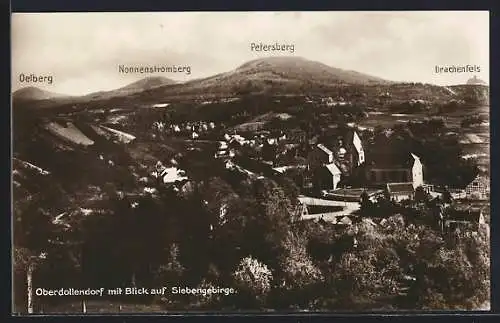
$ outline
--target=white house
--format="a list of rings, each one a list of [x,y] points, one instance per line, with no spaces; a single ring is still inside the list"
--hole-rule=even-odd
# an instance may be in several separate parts
[[[326,169],[327,169],[331,176],[332,183],[331,189],[333,190],[337,189],[337,186],[340,181],[341,177],[341,173],[342,174],[338,167],[334,164],[336,163],[333,163],[325,165]]]

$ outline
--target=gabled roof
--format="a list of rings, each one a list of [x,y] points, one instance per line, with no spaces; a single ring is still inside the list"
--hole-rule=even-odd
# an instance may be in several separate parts
[[[333,155],[333,152],[328,148],[322,144],[318,144],[317,147],[324,152],[329,155]]]
[[[490,179],[486,176],[479,174],[467,185],[471,185],[474,182],[478,182],[485,185],[489,185],[490,183]]]
[[[392,194],[395,193],[412,193],[414,192],[414,188],[412,183],[410,182],[406,182],[404,183],[388,183],[387,186],[388,192]]]
[[[338,175],[342,174],[338,167],[337,167],[335,163],[331,163],[326,165],[325,166],[329,172],[333,175]]]
[[[381,168],[407,168],[412,167],[416,160],[420,161],[420,158],[414,154],[409,152],[404,152],[397,149],[387,149],[375,151],[370,154],[369,159],[368,165]]]
[[[414,154],[412,153],[410,153],[414,160],[416,161],[420,161],[420,158]]]

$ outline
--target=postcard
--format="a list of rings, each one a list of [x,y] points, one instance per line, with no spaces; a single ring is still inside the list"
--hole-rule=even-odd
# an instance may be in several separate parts
[[[198,313],[296,312],[345,313],[490,309],[490,195],[489,12],[485,11],[313,11],[305,12],[161,12],[13,13],[12,18],[12,136],[13,310],[15,314]]]

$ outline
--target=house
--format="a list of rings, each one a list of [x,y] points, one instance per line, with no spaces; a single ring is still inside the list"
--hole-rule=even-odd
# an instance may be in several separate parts
[[[365,174],[368,184],[375,186],[385,185],[388,183],[411,183],[414,189],[419,186],[423,186],[424,182],[423,175],[423,166],[419,157],[412,153],[408,153],[396,151],[380,152],[376,152],[370,156],[370,160],[366,164]]]
[[[165,168],[159,175],[159,176],[165,184],[173,183],[182,181],[187,179],[187,178],[184,171],[179,169],[175,167],[171,167],[169,168]]]
[[[334,149],[336,153],[334,157],[337,160],[338,164],[342,165],[349,174],[353,173],[354,169],[362,165],[365,161],[365,153],[363,147],[362,142],[359,136],[356,131],[349,130],[344,136],[339,137],[337,142],[335,145],[337,149]]]
[[[297,143],[302,143],[306,142],[307,136],[306,132],[300,129],[292,129],[294,130],[290,130],[288,134],[289,139]]]
[[[158,161],[155,167],[157,169],[152,173],[153,177],[154,177],[161,181],[165,184],[172,184],[174,183],[183,181],[189,179],[185,176],[185,172],[175,167],[165,167],[161,161]]]
[[[485,224],[485,219],[483,214],[481,210],[476,208],[468,208],[464,209],[450,209],[446,210],[444,218],[444,226],[445,230],[449,232],[457,229],[467,229],[478,230],[479,226]]]
[[[155,104],[151,107],[156,108],[165,108],[169,106],[171,104],[169,103],[159,103]]]
[[[238,143],[239,145],[243,145],[248,141],[243,136],[236,134],[229,136],[229,142],[232,143]]]
[[[386,186],[387,192],[388,192],[391,199],[397,201],[395,202],[400,202],[400,201],[409,199],[413,199],[415,189],[412,182],[408,182],[404,183],[387,183]]]
[[[220,149],[215,153],[214,157],[218,159],[231,158],[235,157],[235,153],[234,150],[230,149]]]
[[[308,160],[309,168],[312,169],[328,164],[330,164],[334,162],[334,155],[333,151],[332,151],[324,145],[322,144],[317,144],[309,154],[308,156]]]
[[[267,141],[268,145],[276,145],[278,142],[276,138],[268,138]]]
[[[227,149],[228,147],[227,142],[223,141],[219,141],[219,149],[222,150]]]
[[[480,174],[476,176],[472,182],[467,185],[465,189],[466,197],[472,199],[486,200],[489,199],[490,191],[490,179],[486,176]]]
[[[333,190],[337,189],[337,187],[340,181],[342,173],[335,163],[330,163],[318,168],[314,172],[314,186],[321,190]]]

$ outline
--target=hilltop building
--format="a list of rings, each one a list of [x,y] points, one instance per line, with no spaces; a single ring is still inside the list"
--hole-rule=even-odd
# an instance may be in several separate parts
[[[473,77],[468,80],[466,84],[469,85],[484,85],[486,84],[483,80],[479,79],[475,74]]]

